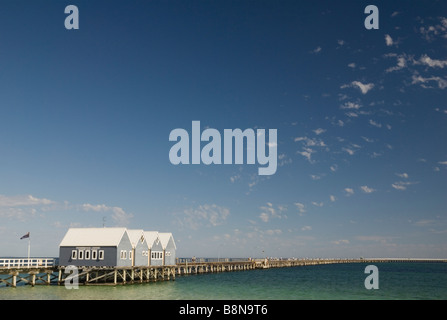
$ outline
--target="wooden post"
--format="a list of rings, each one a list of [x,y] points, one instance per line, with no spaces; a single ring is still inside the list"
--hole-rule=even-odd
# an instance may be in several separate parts
[[[114,272],[114,283],[116,286],[117,282],[117,269],[115,269]]]
[[[15,288],[17,284],[17,277],[18,273],[17,271],[13,271],[12,276],[12,287],[14,287]]]
[[[34,272],[32,275],[32,279],[31,284],[33,288],[35,285],[36,279],[36,275]]]

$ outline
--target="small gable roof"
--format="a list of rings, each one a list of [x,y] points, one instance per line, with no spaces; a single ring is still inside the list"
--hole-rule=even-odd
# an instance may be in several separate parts
[[[134,249],[136,247],[139,241],[141,241],[142,238],[144,243],[145,236],[144,238],[144,233],[143,229],[127,229],[127,232],[129,236],[131,243]]]
[[[159,238],[159,233],[156,231],[144,231],[144,235],[146,239],[148,246],[152,246],[157,238]]]
[[[174,245],[175,250],[176,248],[175,242],[173,238],[172,233],[159,233],[159,237],[162,244],[163,249],[167,249],[166,248],[168,244],[171,237]]]

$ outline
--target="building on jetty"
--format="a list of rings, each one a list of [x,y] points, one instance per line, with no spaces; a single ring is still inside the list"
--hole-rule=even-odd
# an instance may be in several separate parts
[[[175,265],[176,249],[175,242],[172,233],[145,232],[141,229],[111,228],[70,228],[65,235],[59,246],[59,266],[94,267],[117,267],[158,266]]]

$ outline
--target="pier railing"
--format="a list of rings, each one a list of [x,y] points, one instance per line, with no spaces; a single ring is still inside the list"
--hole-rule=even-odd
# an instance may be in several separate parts
[[[29,258],[31,259],[23,258],[9,258],[5,259],[0,259],[0,269],[26,268],[40,268],[55,267],[56,265],[56,259],[52,258]]]

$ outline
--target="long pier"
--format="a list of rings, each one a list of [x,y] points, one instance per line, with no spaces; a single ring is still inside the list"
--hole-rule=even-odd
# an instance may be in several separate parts
[[[447,263],[447,259],[384,258],[338,259],[219,259],[179,259],[177,265],[162,266],[116,267],[82,267],[58,266],[56,259],[46,258],[35,258],[31,259],[0,259],[0,285],[15,287],[19,284],[36,285],[64,285],[72,283],[75,278],[78,285],[120,285],[160,281],[175,280],[176,276],[210,273],[241,271],[261,269],[344,263],[366,263],[370,264],[377,263],[427,262],[434,263]]]

